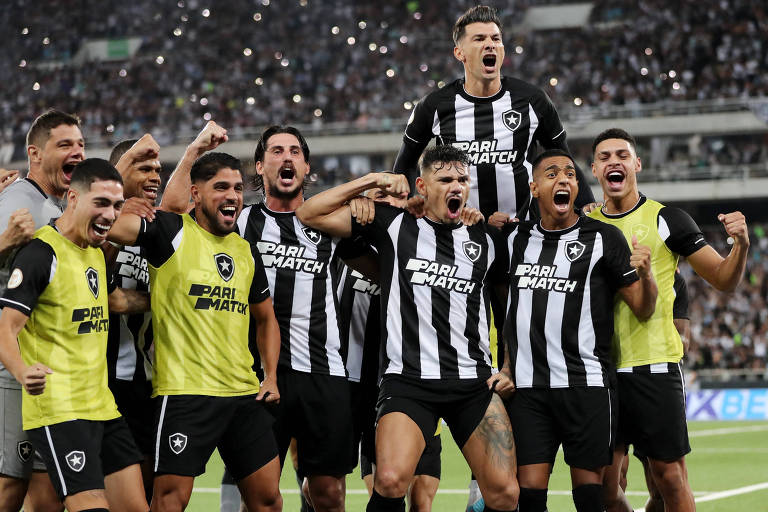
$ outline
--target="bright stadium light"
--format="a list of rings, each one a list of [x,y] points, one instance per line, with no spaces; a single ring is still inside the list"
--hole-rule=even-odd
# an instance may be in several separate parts
[[[554,87],[557,86],[558,82],[558,79],[555,77],[551,77],[549,81],[550,86]]]
[[[370,51],[374,52],[375,51],[377,50],[378,46],[377,44],[372,42],[373,43],[369,43],[368,47]]]
[[[163,64],[164,62],[165,61],[163,56],[161,55],[160,55],[156,57],[155,62],[159,65]]]
[[[402,35],[399,39],[400,43],[403,44],[407,44],[408,42],[408,38],[406,35]]]
[[[251,49],[246,47],[246,48],[243,49],[243,55],[247,57],[252,55],[252,51]]]
[[[175,28],[173,32],[174,36],[178,37],[182,35],[182,31],[181,28],[177,27],[178,28]]]
[[[118,73],[121,78],[123,78],[127,76],[127,70],[123,68],[124,69],[120,69],[119,73]]]
[[[355,37],[351,36],[347,38],[347,44],[351,46],[355,44],[356,40]]]
[[[296,94],[292,97],[292,101],[297,104],[301,102],[302,98],[301,95],[297,94]]]
[[[518,45],[518,46],[515,47],[515,53],[518,54],[522,54],[524,50],[523,47]]]
[[[246,99],[246,103],[249,105],[254,105],[255,103],[255,98],[251,96]]]
[[[387,68],[386,75],[387,77],[392,78],[395,74],[395,73],[394,69],[390,68],[388,70]]]
[[[253,20],[256,22],[258,22],[262,20],[262,16],[260,12],[259,14],[258,12],[253,15]]]
[[[334,35],[338,35],[340,31],[340,28],[337,26],[333,26],[331,29],[331,33]]]
[[[313,113],[315,117],[321,117],[323,114],[322,110],[318,108],[316,109],[315,109]]]
[[[429,69],[427,64],[425,63],[421,63],[423,64],[420,64],[419,68],[421,72],[425,72]]]
[[[263,78],[259,77],[258,77],[254,80],[254,84],[258,86],[262,86],[264,82]]]
[[[581,106],[583,102],[581,98],[579,97],[575,97],[573,101],[574,105],[579,106]]]
[[[204,9],[203,9],[201,13],[203,17],[207,17],[206,18],[210,16],[210,10],[206,8]]]
[[[207,121],[211,120],[212,116],[210,112],[206,112],[203,116],[203,118],[206,122]]]
[[[19,67],[22,67],[20,68],[26,67],[27,63],[27,61],[23,59],[19,62]]]
[[[38,91],[40,88],[40,84],[37,82],[35,82],[32,87],[32,88],[34,91]]]

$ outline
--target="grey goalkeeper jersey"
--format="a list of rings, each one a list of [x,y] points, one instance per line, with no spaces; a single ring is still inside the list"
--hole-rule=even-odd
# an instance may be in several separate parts
[[[64,204],[53,198],[48,197],[35,181],[26,178],[17,180],[0,193],[0,233],[4,232],[8,226],[9,219],[12,213],[19,209],[24,208],[29,210],[33,218],[36,229],[49,223],[51,218],[60,217]],[[4,295],[16,250],[12,250],[5,254],[0,254],[0,296]],[[0,362],[0,388],[21,389],[20,385]]]

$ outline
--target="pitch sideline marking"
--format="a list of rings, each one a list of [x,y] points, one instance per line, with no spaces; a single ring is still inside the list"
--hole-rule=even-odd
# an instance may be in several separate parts
[[[733,489],[710,493],[704,496],[699,497],[695,499],[696,503],[700,503],[717,500],[748,493],[768,489],[768,481],[760,483]],[[634,512],[644,512],[645,508],[639,508],[634,510]]]
[[[728,427],[694,431],[689,431],[689,437],[700,437],[738,433],[759,432],[768,430],[768,425],[752,425],[754,426],[738,427]]]
[[[438,494],[455,495],[468,495],[468,489],[442,489],[438,488]],[[192,492],[210,494],[220,494],[220,488],[209,488],[203,487],[199,488],[195,487]],[[568,490],[549,490],[548,495],[571,496],[572,491]],[[345,493],[353,495],[360,495],[367,494],[367,491],[363,489],[347,489]],[[296,495],[299,493],[298,489],[292,488],[287,489],[281,489],[281,494],[292,495]],[[647,496],[647,491],[626,491],[625,494],[632,496]],[[710,494],[707,491],[701,492],[700,491],[693,494],[702,496]]]

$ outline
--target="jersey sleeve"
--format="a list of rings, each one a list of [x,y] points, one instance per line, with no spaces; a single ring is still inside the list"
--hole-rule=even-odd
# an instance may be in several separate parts
[[[55,272],[55,254],[50,245],[38,239],[33,239],[29,244],[21,248],[16,254],[11,266],[12,270],[5,293],[0,300],[0,306],[13,308],[29,316],[37,304],[38,299],[52,279]]]
[[[673,305],[673,319],[688,319],[689,315],[688,311],[689,307],[689,302],[687,284],[685,280],[679,272],[676,272],[674,278],[674,283],[673,285],[675,293],[675,299]]]
[[[423,151],[433,137],[432,126],[435,109],[428,106],[427,97],[416,104],[406,127],[403,138],[403,142],[393,165],[393,171],[407,176],[411,189],[411,193],[415,194],[415,181],[418,174],[418,161]]]
[[[251,251],[254,262],[254,273],[249,293],[249,304],[257,304],[262,302],[270,296],[268,280],[263,266],[261,257],[256,248],[255,244],[251,244]]]
[[[172,256],[175,251],[173,244],[173,240],[182,228],[183,224],[183,220],[181,216],[172,212],[156,211],[155,221],[149,222],[145,219],[141,219],[141,226],[139,234],[135,243],[146,250],[148,262],[155,267],[159,267]]]
[[[347,260],[360,257],[370,253],[370,247],[368,243],[366,243],[362,236],[358,235],[349,238],[341,239],[336,246],[335,256],[343,260]]]
[[[669,249],[673,252],[682,256],[687,257],[702,248],[708,245],[699,227],[689,214],[679,208],[671,207],[664,207],[659,211],[658,222],[658,230],[661,237]]]
[[[389,205],[376,203],[374,206],[375,210],[374,218],[372,222],[364,226],[359,224],[355,218],[352,218],[352,238],[360,238],[365,242],[377,248],[381,248],[379,244],[387,237],[387,228],[398,215],[403,214],[403,210]]]
[[[495,283],[506,283],[510,281],[509,276],[511,260],[511,256],[509,246],[509,242],[514,233],[517,228],[517,224],[507,224],[501,229],[490,226],[487,227],[487,231],[494,245],[495,253],[495,258],[489,269],[487,278],[488,282]]]
[[[635,268],[631,266],[630,262],[631,252],[624,236],[620,230],[616,227],[608,224],[602,232],[603,238],[604,255],[606,267],[612,282],[616,283],[616,289],[628,286],[639,280],[639,276]]]

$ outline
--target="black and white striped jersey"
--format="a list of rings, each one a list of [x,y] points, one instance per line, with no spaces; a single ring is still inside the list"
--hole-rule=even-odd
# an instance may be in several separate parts
[[[500,260],[506,261],[510,285],[506,319],[503,330],[510,358],[510,367],[516,386],[522,388],[606,387],[612,384],[611,340],[613,333],[613,307],[617,289],[639,280],[637,272],[630,264],[630,251],[622,232],[613,226],[581,216],[575,225],[565,230],[545,231],[538,223],[524,222],[503,232],[502,236],[507,242],[504,248],[499,243]]]
[[[487,378],[491,375],[489,344],[489,311],[484,285],[489,268],[495,257],[495,249],[483,223],[471,227],[436,223],[424,218],[418,219],[398,208],[376,204],[374,222],[363,227],[354,222],[353,233],[361,235],[378,250],[380,263],[382,312],[381,341],[385,344],[381,364],[385,374],[396,374],[421,379],[439,379],[448,380]]]
[[[501,88],[495,95],[488,97],[474,97],[465,91],[463,77],[428,95],[416,105],[405,130],[402,147],[394,165],[394,172],[407,173],[412,184],[417,174],[417,162],[422,152],[432,138],[436,138],[437,144],[451,144],[464,150],[469,154],[471,175],[469,205],[479,209],[487,218],[497,210],[522,219],[528,218],[530,197],[529,183],[532,179],[532,161],[536,155],[532,148],[536,142],[546,149],[557,148],[567,150],[565,131],[553,104],[541,89],[525,82],[511,77],[502,77]],[[589,187],[583,186],[575,203],[580,206],[594,200]],[[583,174],[578,170],[578,178],[585,184]]]
[[[108,372],[110,382],[114,379],[144,384],[151,379],[152,373],[153,348],[152,344],[153,338],[151,319],[151,312],[126,315],[110,314],[110,325],[107,350]],[[115,285],[119,288],[149,292],[149,280],[148,263],[144,249],[137,246],[126,246],[119,250],[112,272]]]
[[[362,274],[339,261],[338,281],[336,288],[338,303],[338,315],[341,339],[341,353],[346,366],[349,380],[355,382],[367,381],[376,382],[379,373],[378,356],[380,345],[380,286],[367,278]]]
[[[338,240],[316,230],[303,225],[296,217],[294,212],[276,212],[268,209],[263,202],[244,208],[237,222],[240,234],[258,249],[266,273],[281,336],[279,366],[299,371],[326,375],[347,376],[340,352],[340,340],[332,278],[331,266],[338,249]]]

